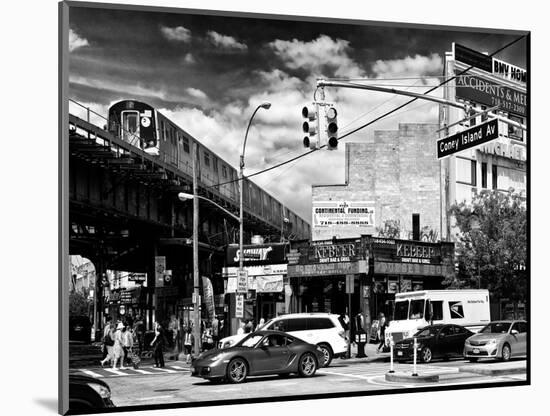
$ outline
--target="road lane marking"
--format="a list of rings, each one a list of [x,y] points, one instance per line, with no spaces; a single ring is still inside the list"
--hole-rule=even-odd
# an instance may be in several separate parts
[[[85,374],[95,378],[99,378],[103,377],[102,375],[94,372],[90,370],[82,369],[81,369],[77,371],[79,371]]]
[[[141,369],[132,369],[132,371],[142,374],[149,375],[155,374],[156,373],[148,371]]]
[[[176,396],[172,395],[163,395],[161,396],[157,396],[147,397],[137,398],[134,400],[142,401],[160,399],[164,399],[173,398]],[[182,400],[180,401],[184,401],[186,400]]]
[[[168,369],[166,368],[155,368],[155,370],[168,373],[177,373],[177,371]]]
[[[103,370],[114,374],[120,376],[128,375],[129,374],[122,371],[116,369],[112,369],[106,368]]]

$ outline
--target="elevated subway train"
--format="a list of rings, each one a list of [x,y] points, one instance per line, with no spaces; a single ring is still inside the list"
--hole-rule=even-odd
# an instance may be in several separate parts
[[[239,198],[238,171],[231,166],[154,108],[145,103],[133,100],[123,100],[112,105],[109,110],[108,119],[108,127],[109,131],[137,147],[188,174],[192,176],[192,153],[194,143],[199,147],[200,173],[200,182],[205,186],[215,186],[221,195],[238,205]],[[310,225],[305,221],[251,181],[245,178],[243,185],[243,204],[245,209],[278,228],[285,227],[285,235],[291,234],[295,239],[310,239]],[[285,217],[289,222],[284,221]]]

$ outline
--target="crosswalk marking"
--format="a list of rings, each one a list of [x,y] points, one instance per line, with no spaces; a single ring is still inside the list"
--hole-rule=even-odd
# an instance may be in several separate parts
[[[97,373],[90,370],[82,369],[80,371],[85,374],[95,378],[97,378],[101,377],[101,375]]]
[[[103,370],[111,373],[114,373],[116,375],[123,375],[127,374],[125,373],[120,370],[114,369],[115,368],[111,369],[107,368]]]
[[[90,376],[96,378],[125,377],[132,376],[147,375],[178,374],[178,373],[182,374],[189,373],[189,369],[181,366],[171,365],[170,368],[158,368],[150,366],[135,369],[132,367],[127,367],[123,370],[119,369],[105,368],[91,369],[72,369],[71,372],[79,372]]]
[[[142,374],[150,375],[151,374],[155,374],[152,372],[141,369],[132,369],[132,371]]]

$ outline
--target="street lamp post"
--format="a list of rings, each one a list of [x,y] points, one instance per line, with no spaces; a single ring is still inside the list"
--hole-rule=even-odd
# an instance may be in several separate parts
[[[240,156],[239,186],[240,203],[239,218],[239,273],[243,273],[243,240],[244,236],[243,227],[243,189],[244,169],[245,163],[244,161],[247,138],[250,126],[255,115],[260,108],[269,109],[272,104],[268,102],[264,102],[256,107],[249,121],[246,131],[243,144],[242,152]]]
[[[193,200],[193,261],[194,293],[193,291],[194,301],[195,318],[194,323],[194,342],[195,354],[198,354],[200,346],[200,314],[199,310],[200,306],[199,287],[199,275],[198,252],[198,234],[199,212],[199,207],[198,203],[199,199],[206,201],[214,205],[237,221],[239,221],[239,217],[238,217],[210,199],[197,195],[197,186],[194,172],[194,183],[193,188],[194,194],[191,194],[180,192],[177,197],[182,201]],[[195,160],[193,166],[193,170],[195,173]]]

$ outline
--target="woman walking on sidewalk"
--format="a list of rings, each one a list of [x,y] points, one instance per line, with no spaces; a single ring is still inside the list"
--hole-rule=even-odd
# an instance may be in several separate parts
[[[104,330],[103,343],[105,351],[105,355],[103,359],[100,363],[103,368],[104,364],[109,361],[114,363],[114,337],[115,331],[114,327],[110,322],[110,318],[108,318],[108,323]]]
[[[124,328],[123,322],[119,322],[114,336],[114,340],[113,353],[114,357],[112,369],[116,369],[116,364],[120,359],[120,369],[123,370],[127,368],[124,365],[124,361],[123,336],[122,331]]]
[[[385,317],[383,313],[379,313],[379,340],[380,342],[377,348],[377,353],[379,353],[381,348],[383,348],[385,344],[385,330],[387,326],[387,323]]]

